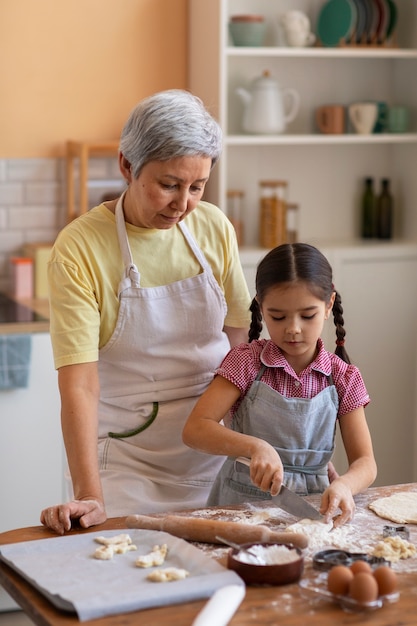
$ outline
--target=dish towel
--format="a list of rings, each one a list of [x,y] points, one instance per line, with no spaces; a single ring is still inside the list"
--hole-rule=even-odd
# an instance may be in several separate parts
[[[32,345],[31,335],[21,334],[15,335],[4,335],[0,336],[0,390],[6,390],[20,388],[25,388],[28,386]]]

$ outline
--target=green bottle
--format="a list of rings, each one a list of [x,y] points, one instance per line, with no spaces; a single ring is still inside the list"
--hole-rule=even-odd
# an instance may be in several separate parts
[[[393,217],[393,201],[390,189],[390,180],[385,178],[386,179],[382,179],[382,187],[381,192],[378,198],[377,207],[377,221],[378,237],[381,239],[392,239]]]
[[[362,238],[372,238],[377,236],[376,209],[376,199],[373,187],[373,178],[369,177],[365,179],[365,187],[362,198],[362,207],[361,232]]]

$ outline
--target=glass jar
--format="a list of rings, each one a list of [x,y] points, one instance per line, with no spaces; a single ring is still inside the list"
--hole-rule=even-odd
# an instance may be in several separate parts
[[[235,230],[238,244],[239,246],[243,245],[244,238],[243,215],[243,202],[244,192],[240,190],[227,190],[227,215]]]
[[[286,207],[287,211],[287,218],[286,222],[287,226],[287,243],[296,243],[298,240],[298,229],[299,209],[299,205],[295,203],[287,203]]]
[[[260,247],[273,248],[287,241],[286,209],[287,205],[287,191],[288,185],[287,181],[277,180],[264,180],[259,182],[260,188]]]

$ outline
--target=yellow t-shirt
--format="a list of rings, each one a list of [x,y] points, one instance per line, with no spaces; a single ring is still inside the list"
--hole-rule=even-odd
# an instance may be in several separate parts
[[[102,204],[68,224],[58,235],[48,264],[48,274],[51,315],[50,330],[56,368],[71,364],[98,361],[98,350],[108,342],[114,330],[117,319],[119,304],[117,293],[119,283],[123,276],[124,267],[116,231],[115,215]],[[250,297],[240,263],[235,233],[229,221],[219,208],[207,202],[200,202],[196,208],[185,218],[185,222],[205,256],[226,299],[228,310],[225,320],[225,326],[241,328],[248,326],[250,321],[249,307]],[[201,268],[178,226],[168,229],[146,229],[126,224],[129,242],[134,262],[141,276],[141,286],[146,287],[165,285],[200,273]]]

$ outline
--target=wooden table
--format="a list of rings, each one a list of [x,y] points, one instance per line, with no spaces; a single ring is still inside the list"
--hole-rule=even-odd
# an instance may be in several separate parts
[[[398,602],[375,611],[364,613],[347,613],[337,605],[324,600],[308,600],[301,594],[298,584],[279,587],[247,588],[246,597],[230,622],[230,626],[278,625],[293,626],[322,626],[356,624],[364,624],[374,626],[414,626],[417,622],[417,559],[413,559],[415,571],[402,572],[398,573],[400,598]],[[40,626],[70,626],[80,623],[75,616],[63,613],[54,608],[49,602],[18,574],[5,564],[0,561],[0,583],[34,622]],[[190,626],[206,601],[198,601],[179,605],[146,610],[83,622],[87,626],[156,626],[173,626]],[[358,506],[358,519],[362,519],[369,502],[375,498],[390,495],[399,491],[417,491],[417,482],[408,484],[386,487],[372,488],[355,498]],[[46,538],[56,536],[41,526],[14,530],[0,534],[0,544],[12,543]],[[75,530],[70,532],[96,532],[100,530],[118,530],[126,527],[125,517],[109,519],[105,524],[86,530]],[[369,521],[366,526],[375,530],[390,522],[380,519],[369,510]],[[310,577],[317,574],[307,562],[303,577]],[[411,533],[410,540],[414,542],[417,537],[417,525],[410,525]],[[309,501],[316,503],[318,496],[310,496]]]

